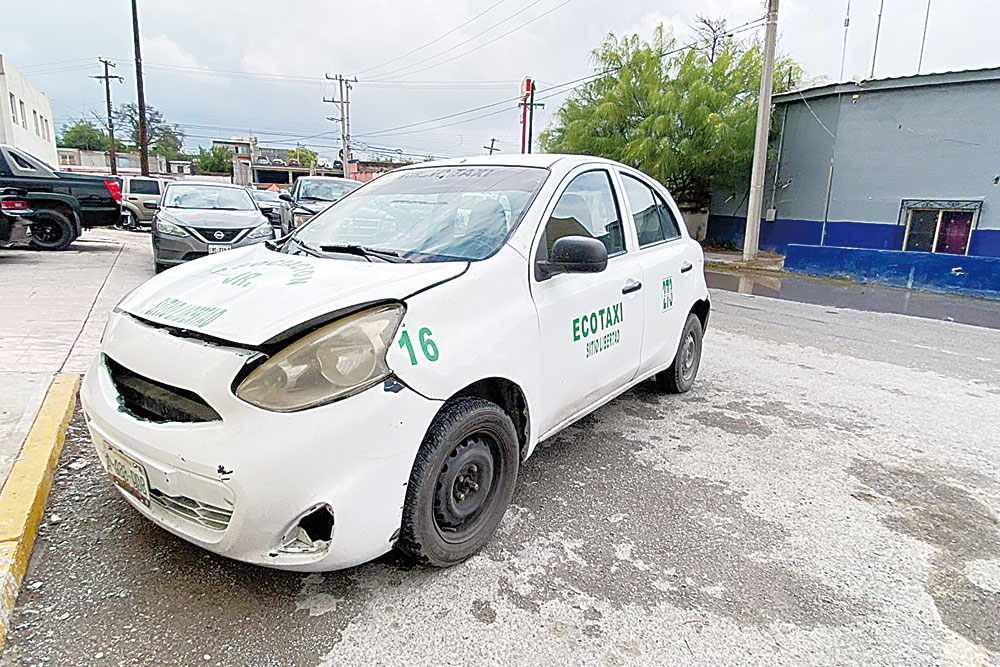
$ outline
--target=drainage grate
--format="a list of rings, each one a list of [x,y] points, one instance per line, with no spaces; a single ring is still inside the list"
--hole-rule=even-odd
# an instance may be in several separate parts
[[[151,489],[150,494],[151,500],[171,513],[191,521],[211,530],[224,531],[228,526],[232,516],[232,510],[207,504],[185,496],[174,496],[168,495],[157,489]]]

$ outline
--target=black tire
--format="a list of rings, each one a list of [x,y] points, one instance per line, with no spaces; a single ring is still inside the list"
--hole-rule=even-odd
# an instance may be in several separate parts
[[[40,250],[65,250],[77,237],[75,226],[68,216],[58,211],[49,209],[38,209],[30,218],[32,235],[30,243],[31,247]]]
[[[656,381],[659,388],[670,393],[684,393],[690,390],[694,384],[700,365],[703,337],[703,332],[701,321],[694,313],[689,313],[680,342],[673,361],[670,367],[656,375]]]
[[[480,550],[493,534],[510,503],[519,467],[519,445],[515,427],[510,417],[497,405],[482,398],[460,398],[446,405],[435,419],[427,433],[417,455],[408,485],[398,546],[400,550],[422,564],[438,567],[446,567],[462,562]]]

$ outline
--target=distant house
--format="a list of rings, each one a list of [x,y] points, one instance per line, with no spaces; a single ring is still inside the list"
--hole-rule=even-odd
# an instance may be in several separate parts
[[[52,123],[51,103],[48,97],[36,87],[12,65],[9,59],[0,54],[0,144],[7,144],[23,150],[51,165],[55,166],[57,162],[55,129]]]
[[[58,157],[58,168],[67,171],[81,173],[110,174],[110,157],[107,152],[58,147],[57,151]],[[141,160],[139,152],[117,152],[116,157],[117,172],[122,175],[141,174]],[[168,174],[167,161],[163,155],[149,154],[149,161],[150,174]]]
[[[788,243],[992,257],[1000,257],[1000,67],[817,86],[774,96],[772,152],[775,158],[766,179],[761,241],[762,249],[784,252]],[[713,196],[706,240],[712,244],[743,245],[747,192],[717,191]]]

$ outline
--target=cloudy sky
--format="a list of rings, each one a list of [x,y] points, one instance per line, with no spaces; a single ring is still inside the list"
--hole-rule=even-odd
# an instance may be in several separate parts
[[[536,78],[539,98],[546,98],[546,89],[593,72],[590,52],[609,33],[650,35],[656,24],[665,23],[682,43],[689,41],[695,14],[726,18],[732,28],[763,15],[763,3],[757,0],[469,0],[462,2],[407,0],[236,2],[177,0],[161,2],[139,0],[147,101],[185,131],[189,149],[222,138],[253,132],[265,146],[290,147],[298,141],[331,156],[338,146],[338,125],[325,119],[338,111],[321,100],[336,93],[323,75],[341,73],[359,77],[352,93],[352,133],[356,146],[440,156],[479,154],[493,137],[504,152],[519,151],[519,114],[513,99],[525,74]],[[52,98],[56,125],[104,111],[103,87],[88,76],[98,74],[97,57],[115,58],[126,83],[113,86],[116,104],[136,100],[130,12],[128,0],[35,0],[6,6],[0,50]],[[923,72],[1000,66],[1000,4],[995,0],[932,0]],[[846,0],[781,0],[778,49],[800,61],[809,77],[839,78]],[[926,0],[885,0],[875,76],[907,75],[916,72]],[[845,78],[869,75],[879,0],[852,0]],[[536,127],[544,127],[564,96],[553,95],[536,117]],[[478,107],[485,109],[437,120]]]

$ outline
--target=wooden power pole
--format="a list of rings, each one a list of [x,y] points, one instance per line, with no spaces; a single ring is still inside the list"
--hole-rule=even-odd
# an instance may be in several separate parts
[[[145,176],[149,176],[149,160],[146,127],[145,100],[144,96],[141,53],[139,26],[138,21],[137,0],[131,0],[136,77],[137,81],[138,115],[138,127],[141,173]]]
[[[90,77],[104,81],[106,96],[107,122],[107,127],[109,138],[109,152],[110,170],[112,175],[117,175],[117,165],[113,121],[113,109],[111,98],[110,79],[116,79],[120,82],[124,81],[123,77],[109,74],[109,67],[112,68],[116,67],[115,63],[103,58],[99,58],[99,62],[103,64],[104,68],[104,75]]]

